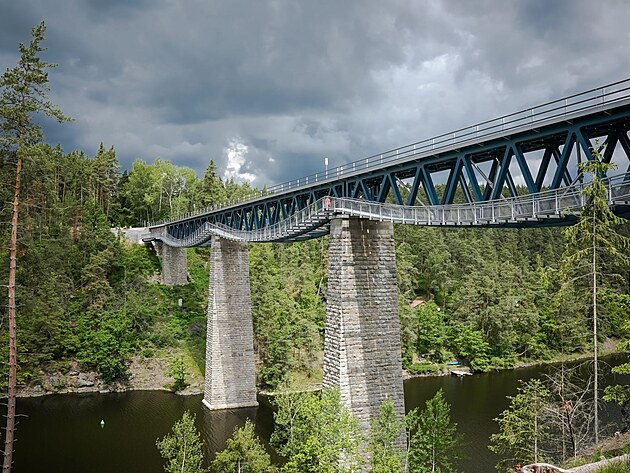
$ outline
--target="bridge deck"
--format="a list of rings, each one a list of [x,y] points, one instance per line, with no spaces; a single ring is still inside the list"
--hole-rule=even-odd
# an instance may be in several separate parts
[[[170,246],[179,247],[207,246],[213,234],[229,240],[253,242],[289,242],[320,237],[328,233],[328,225],[331,219],[338,215],[345,215],[380,221],[389,221],[401,224],[427,226],[529,226],[533,224],[560,225],[570,224],[576,219],[586,202],[582,191],[585,184],[577,183],[569,187],[513,198],[476,203],[422,207],[370,202],[360,199],[325,197],[275,225],[251,231],[237,230],[221,224],[206,223],[195,232],[185,238],[177,239],[166,234],[146,236],[145,241],[158,238]],[[606,179],[609,205],[619,214],[626,215],[630,208],[630,172]]]
[[[574,160],[593,159],[592,149],[597,139],[604,144],[603,159],[609,163],[617,151],[623,152],[630,163],[630,79],[595,89],[379,154],[352,163],[271,187],[247,200],[150,226],[153,237],[182,246],[205,244],[209,230],[249,241],[292,241],[320,236],[325,233],[330,216],[334,211],[380,219],[383,212],[394,222],[428,225],[511,225],[526,226],[556,224],[560,213],[577,211],[568,204],[556,213],[547,211],[551,203],[545,200],[547,189],[560,199],[565,198],[579,180]],[[519,195],[514,176],[524,180],[527,196]],[[458,191],[467,203],[459,206],[453,203]],[[326,198],[330,199],[332,208],[321,208]],[[531,204],[531,212],[520,212]],[[398,205],[392,208],[384,202],[392,202]]]

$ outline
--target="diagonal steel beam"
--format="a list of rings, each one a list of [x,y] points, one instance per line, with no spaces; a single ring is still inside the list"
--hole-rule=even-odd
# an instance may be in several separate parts
[[[557,151],[558,151],[557,147],[554,153],[554,157],[557,163],[557,167],[551,184],[551,189],[556,189],[560,187],[560,183],[563,179],[566,185],[570,185],[572,180],[570,174],[567,169],[568,161],[576,140],[575,132],[572,129],[568,134],[561,154],[558,157]]]
[[[512,147],[513,151],[526,185],[528,189],[529,193],[537,193],[540,189],[534,181],[525,157],[521,147],[519,143],[514,143]]]

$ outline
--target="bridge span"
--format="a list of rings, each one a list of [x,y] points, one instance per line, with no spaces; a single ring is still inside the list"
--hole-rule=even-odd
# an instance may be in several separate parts
[[[408,206],[389,203],[372,202],[368,200],[325,196],[316,201],[282,221],[259,229],[247,230],[236,229],[224,224],[206,222],[184,238],[175,238],[165,232],[161,235],[152,229],[154,233],[144,239],[158,239],[172,247],[186,247],[209,246],[213,235],[229,240],[245,242],[293,242],[315,238],[330,233],[330,220],[342,215],[372,220],[419,226],[493,226],[508,227],[569,225],[575,221],[586,202],[583,194],[584,182],[576,181],[571,186],[521,196],[481,202],[430,206]],[[604,179],[609,204],[615,213],[624,217],[630,216],[630,172]]]
[[[330,170],[271,187],[249,199],[151,225],[143,241],[154,242],[163,261],[163,279],[165,284],[186,284],[186,247],[211,246],[211,254],[204,404],[211,409],[257,406],[248,253],[249,242],[293,242],[330,234],[327,303],[324,356],[324,386],[339,387],[342,399],[357,416],[365,433],[384,399],[393,399],[397,414],[403,416],[404,406],[393,223],[436,226],[479,226],[524,227],[572,224],[585,204],[582,192],[585,177],[578,173],[578,163],[595,158],[593,150],[599,142],[603,145],[602,160],[616,163],[622,173],[605,178],[609,205],[619,216],[630,217],[630,83],[628,79],[356,161]]]
[[[605,146],[603,159],[608,162],[616,157],[620,173],[630,171],[630,79],[604,86],[378,154],[325,171],[269,187],[245,200],[183,216],[168,221],[151,223],[151,229],[175,240],[185,239],[207,223],[247,231],[263,229],[288,219],[326,196],[411,206],[436,206],[453,204],[458,196],[466,204],[501,200],[520,196],[517,184],[521,184],[527,195],[569,187],[578,182],[577,162],[593,159],[592,149],[597,141]]]

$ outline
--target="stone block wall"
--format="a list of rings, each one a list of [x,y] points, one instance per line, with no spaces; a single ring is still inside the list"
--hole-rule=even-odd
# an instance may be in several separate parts
[[[171,286],[187,284],[187,252],[186,248],[171,247],[159,241],[157,243],[157,254],[161,257],[162,263],[162,283]]]
[[[253,325],[251,303],[248,252],[247,244],[223,239],[213,235],[211,246],[210,276],[208,300],[208,324],[206,354],[205,386],[203,403],[211,410],[257,406],[256,387],[256,374],[253,343]]]
[[[387,399],[393,400],[396,413],[402,417],[404,413],[404,400],[394,241],[392,222],[377,222],[355,218],[342,217],[331,220],[328,279],[327,314],[325,332],[324,365],[324,387],[339,387],[342,400],[358,418],[364,433],[369,432],[371,419],[378,417],[381,403]]]

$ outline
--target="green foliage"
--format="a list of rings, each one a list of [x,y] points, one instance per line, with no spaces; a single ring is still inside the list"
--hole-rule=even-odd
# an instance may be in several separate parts
[[[627,473],[630,469],[630,461],[625,460],[627,461],[623,461],[611,463],[598,470],[598,473]]]
[[[447,336],[447,327],[444,318],[444,314],[434,301],[430,301],[417,311],[417,333],[416,338],[417,352],[423,354],[429,355],[438,362],[442,362],[440,354],[440,350],[444,345],[445,340]]]
[[[562,232],[557,229],[443,229],[400,226],[396,228],[396,242],[403,358],[407,370],[415,358],[428,356],[438,362],[448,361],[454,357],[468,363],[474,371],[509,367],[521,360],[547,360],[557,353],[578,352],[586,349],[585,336],[588,332],[588,321],[577,308],[576,297],[560,298],[561,275],[559,269],[564,242]],[[609,333],[624,336],[611,308]],[[410,308],[409,303],[418,297],[428,301],[420,308]]]
[[[78,322],[80,334],[80,347],[77,353],[78,359],[83,363],[98,370],[101,374],[103,380],[107,383],[119,378],[126,378],[127,368],[125,361],[131,353],[133,341],[130,337],[131,330],[130,321],[124,312],[118,311],[114,312],[99,312],[99,320],[89,315],[80,316]]]
[[[200,435],[194,424],[195,420],[195,414],[191,415],[189,411],[185,411],[181,419],[175,423],[170,433],[166,434],[164,438],[157,440],[156,445],[162,456],[166,461],[164,469],[167,473],[204,473],[208,470],[203,467],[204,460],[203,445]]]
[[[435,374],[441,372],[443,368],[443,365],[437,365],[433,363],[427,362],[420,362],[416,363],[412,363],[406,366],[406,370],[411,374],[415,375],[426,374]]]
[[[262,386],[276,388],[286,384],[292,371],[304,372],[310,378],[319,368],[318,354],[322,350],[325,310],[323,299],[324,285],[324,267],[322,263],[322,241],[311,241],[287,245],[275,244],[260,244],[250,248],[250,277],[256,349],[260,358],[263,363],[259,373],[259,381]]]
[[[43,136],[40,125],[35,122],[34,118],[36,114],[43,114],[60,122],[70,120],[46,97],[49,91],[47,70],[57,65],[43,61],[39,54],[46,50],[41,45],[44,39],[46,27],[44,21],[32,29],[32,37],[28,46],[20,42],[19,47],[20,58],[16,67],[8,69],[0,77],[0,88],[2,93],[0,101],[0,149],[16,149],[26,157],[29,147],[40,142]]]
[[[630,385],[611,385],[605,387],[603,400],[609,402],[613,402],[622,406],[627,404],[630,400]],[[630,363],[624,363],[612,368],[612,373],[616,374],[625,375],[630,374]]]
[[[488,355],[490,348],[489,344],[484,338],[483,333],[478,330],[474,330],[466,325],[460,325],[456,330],[456,335],[454,339],[454,344],[458,353],[469,361],[471,367],[474,371],[485,372],[490,369],[490,361]]]
[[[296,393],[280,395],[276,400],[278,409],[274,417],[275,429],[270,440],[280,454],[287,458],[287,462],[282,468],[281,472],[292,473],[349,473],[362,471],[363,459],[361,449],[363,438],[356,419],[341,403],[338,390],[326,389],[319,394],[313,393]]]
[[[187,370],[183,359],[180,355],[170,361],[168,371],[167,369],[166,375],[173,378],[174,380],[170,388],[174,391],[179,391],[183,389],[187,386],[185,379],[187,374]]]
[[[604,394],[602,398],[604,401],[611,402],[621,405],[624,405],[630,398],[630,389],[628,386],[616,385],[612,385],[610,386],[606,386],[604,390]],[[622,373],[627,375],[630,371],[626,371]]]
[[[222,451],[217,453],[215,458],[211,463],[211,470],[216,473],[272,473],[278,470],[271,464],[270,456],[264,449],[254,432],[254,424],[248,419],[243,427],[235,430],[232,438],[228,439],[226,448]]]
[[[490,439],[491,443],[489,449],[501,456],[501,461],[496,465],[499,471],[511,468],[515,463],[527,464],[542,461],[542,456],[540,446],[542,441],[549,436],[549,427],[545,422],[541,421],[545,405],[549,397],[549,392],[539,379],[533,379],[519,386],[517,395],[509,397],[511,405],[495,419],[499,425],[499,432],[491,435]]]
[[[443,473],[455,472],[456,470],[453,464],[459,456],[458,451],[461,441],[461,437],[457,432],[457,424],[450,420],[450,406],[444,398],[443,393],[440,389],[433,398],[427,401],[424,409],[409,416],[407,422],[410,433],[408,464],[408,470],[412,473],[426,473],[430,472]]]
[[[201,200],[204,206],[211,207],[225,203],[228,199],[227,191],[221,179],[217,174],[217,167],[213,159],[211,160],[205,172],[201,185],[203,196]]]
[[[404,420],[398,417],[394,410],[394,404],[390,399],[381,404],[379,417],[372,421],[369,440],[371,455],[372,473],[402,473],[406,451],[402,448],[405,431],[405,425]]]

